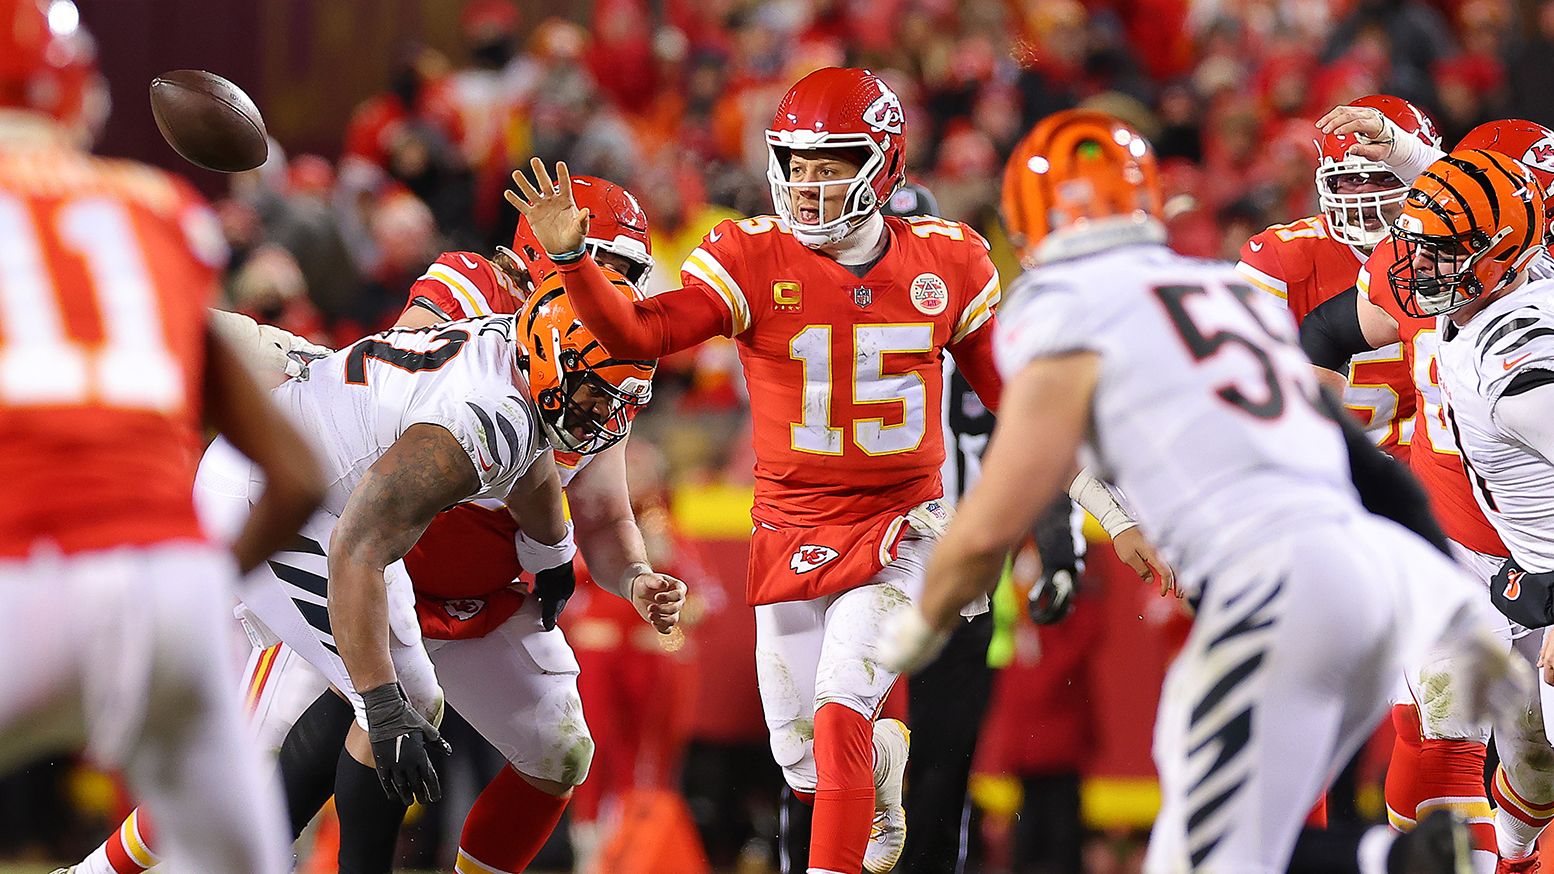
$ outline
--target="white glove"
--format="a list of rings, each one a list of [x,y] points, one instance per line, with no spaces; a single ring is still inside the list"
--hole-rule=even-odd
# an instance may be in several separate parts
[[[933,499],[919,504],[907,513],[908,524],[923,537],[937,539],[943,536],[953,517],[953,508],[942,499]]]
[[[228,342],[255,373],[265,377],[278,377],[295,378],[305,374],[308,361],[331,354],[332,350],[312,343],[306,339],[271,325],[261,325],[247,315],[219,310],[211,310],[211,327]]]
[[[915,605],[898,610],[885,619],[878,647],[879,660],[890,670],[902,674],[915,673],[934,661],[947,643],[950,634],[933,631]]]

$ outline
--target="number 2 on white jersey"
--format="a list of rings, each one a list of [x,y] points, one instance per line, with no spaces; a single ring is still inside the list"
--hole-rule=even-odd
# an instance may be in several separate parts
[[[149,271],[125,206],[107,198],[88,198],[67,202],[52,213],[50,227],[40,228],[25,204],[17,198],[0,196],[0,349],[0,402],[20,406],[68,405],[98,402],[114,407],[168,412],[178,409],[184,398],[184,380],[177,361],[167,346]],[[39,230],[53,234],[64,249],[84,260],[105,336],[101,345],[79,342],[66,335],[60,304],[60,290],[50,275]]]
[[[901,403],[903,413],[901,424],[885,425],[883,417],[859,419],[853,423],[853,442],[869,455],[888,455],[917,449],[926,433],[926,385],[918,372],[888,374],[884,372],[885,355],[932,352],[933,325],[927,324],[854,325],[853,348],[852,398],[855,404]],[[835,376],[831,352],[832,326],[810,324],[790,340],[790,357],[802,362],[804,375],[801,420],[790,424],[791,448],[804,453],[834,456],[843,454],[844,429],[830,425]]]

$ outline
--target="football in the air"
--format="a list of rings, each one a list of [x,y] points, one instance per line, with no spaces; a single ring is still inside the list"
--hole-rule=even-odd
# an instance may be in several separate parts
[[[264,163],[268,154],[267,134],[259,110],[247,94],[228,80],[209,72],[197,70],[177,70],[155,77],[150,86],[150,102],[157,125],[164,139],[185,159],[204,168],[221,172],[239,172],[253,169]]]

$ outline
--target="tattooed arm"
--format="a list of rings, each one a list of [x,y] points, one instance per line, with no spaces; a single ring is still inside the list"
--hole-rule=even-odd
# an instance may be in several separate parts
[[[357,690],[368,690],[397,680],[389,653],[385,567],[405,555],[438,512],[478,491],[480,484],[473,465],[456,439],[442,427],[425,423],[413,425],[373,464],[350,497],[335,528],[329,548],[329,617],[340,655]]]

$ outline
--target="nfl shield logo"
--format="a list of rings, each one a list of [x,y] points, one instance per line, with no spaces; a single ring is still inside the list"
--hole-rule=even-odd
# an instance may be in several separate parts
[[[852,291],[854,303],[861,308],[867,308],[872,302],[872,288],[865,286],[854,287]]]

